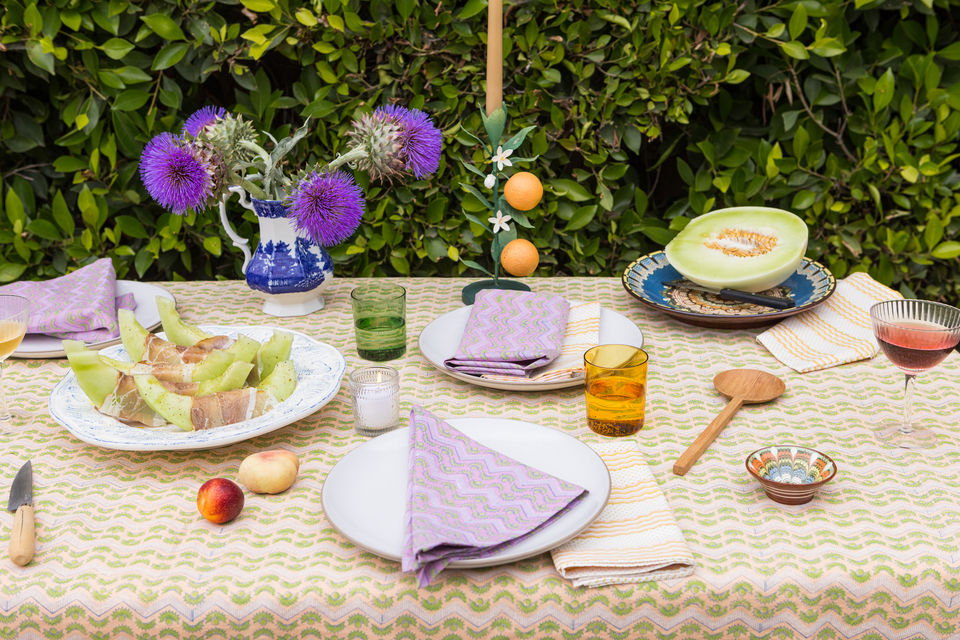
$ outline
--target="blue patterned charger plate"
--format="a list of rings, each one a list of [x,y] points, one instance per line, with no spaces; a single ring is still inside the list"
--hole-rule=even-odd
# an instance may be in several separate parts
[[[761,292],[765,295],[792,298],[797,306],[784,311],[750,304],[722,300],[714,294],[664,285],[665,281],[685,279],[670,263],[662,250],[641,257],[627,267],[622,277],[622,283],[625,289],[642,303],[688,324],[712,328],[740,329],[768,326],[786,317],[809,310],[827,299],[836,290],[836,280],[827,268],[817,262],[804,258],[795,273],[777,287]]]
[[[329,402],[339,391],[346,364],[342,354],[332,346],[290,329],[282,329],[294,336],[291,354],[297,377],[297,387],[290,397],[263,415],[239,423],[201,431],[185,432],[172,425],[161,427],[134,426],[97,412],[80,388],[74,373],[70,370],[51,392],[49,406],[52,417],[80,440],[103,448],[136,451],[181,450],[198,450],[222,447],[268,433],[297,421],[314,413]],[[226,335],[234,338],[241,333],[262,343],[273,335],[273,327],[201,325],[201,329],[214,335]],[[121,344],[101,350],[102,355],[123,361],[131,361]]]

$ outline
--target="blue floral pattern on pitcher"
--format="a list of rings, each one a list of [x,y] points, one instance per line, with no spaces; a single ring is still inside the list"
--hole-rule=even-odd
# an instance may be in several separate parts
[[[246,271],[246,281],[251,288],[269,294],[301,293],[320,288],[333,274],[333,262],[328,252],[309,238],[299,234],[295,229],[292,222],[286,219],[287,211],[281,201],[251,199],[256,214],[260,220],[261,233],[260,242]]]

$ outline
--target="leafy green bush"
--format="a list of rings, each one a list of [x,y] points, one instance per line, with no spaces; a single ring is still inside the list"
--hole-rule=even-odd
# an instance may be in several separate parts
[[[809,255],[829,264],[838,276],[862,269],[909,294],[956,300],[960,189],[955,151],[960,134],[960,52],[955,15],[960,0],[734,3],[533,0],[508,4],[504,14],[505,92],[514,131],[535,123],[539,128],[520,151],[541,157],[531,168],[547,187],[544,202],[528,215],[536,229],[520,230],[542,250],[541,274],[617,275],[630,260],[667,242],[691,217],[720,206],[764,203],[793,210],[807,219],[813,231]],[[120,272],[150,279],[238,278],[240,261],[212,209],[181,218],[162,212],[145,194],[136,170],[144,143],[161,131],[177,131],[192,110],[213,103],[251,118],[257,127],[284,135],[310,115],[317,124],[294,162],[333,158],[343,147],[342,135],[355,115],[393,100],[431,112],[445,133],[445,161],[432,179],[387,189],[358,176],[368,195],[367,219],[353,240],[333,251],[340,275],[454,275],[468,273],[459,256],[485,264],[490,236],[460,211],[480,212],[483,206],[458,185],[471,180],[457,159],[480,159],[466,131],[478,131],[484,94],[485,0],[446,3],[411,0],[147,2],[73,0],[5,1],[0,16],[0,87],[1,149],[0,282],[22,277],[52,277],[103,254],[114,258]],[[242,236],[256,235],[255,219],[232,203],[230,213]]]

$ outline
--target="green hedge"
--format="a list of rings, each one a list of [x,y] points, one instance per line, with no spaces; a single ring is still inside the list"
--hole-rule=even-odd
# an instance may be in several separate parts
[[[796,211],[813,229],[809,255],[827,263],[838,277],[862,269],[909,295],[958,301],[960,207],[957,144],[960,139],[960,51],[957,0],[734,3],[530,0],[508,3],[505,13],[505,96],[514,129],[537,124],[520,155],[541,154],[533,168],[547,187],[543,204],[529,216],[536,228],[528,236],[542,251],[540,275],[617,275],[631,259],[664,245],[692,217],[721,206],[764,203]],[[331,159],[343,146],[343,134],[354,115],[393,100],[431,112],[444,132],[445,158],[433,179],[385,189],[359,176],[369,196],[366,220],[354,239],[333,251],[341,275],[458,275],[466,272],[459,255],[486,264],[490,236],[460,213],[483,209],[458,183],[472,180],[456,159],[476,154],[461,126],[478,131],[484,94],[485,1],[244,0],[240,2],[40,0],[34,5],[5,0],[0,17],[0,150],[0,280],[53,277],[103,254],[113,257],[122,276],[149,279],[238,278],[240,260],[211,210],[180,218],[164,212],[146,196],[136,171],[143,143],[161,131],[176,131],[194,109],[214,103],[251,118],[257,127],[284,135],[310,115],[317,125],[297,151],[297,162]],[[231,213],[241,235],[255,236],[255,220],[233,203]]]

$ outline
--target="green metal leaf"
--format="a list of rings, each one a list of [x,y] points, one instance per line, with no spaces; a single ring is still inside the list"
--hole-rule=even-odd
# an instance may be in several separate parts
[[[537,128],[536,126],[530,126],[523,129],[503,144],[503,150],[514,150],[519,148],[529,133]]]
[[[459,262],[461,262],[469,267],[480,271],[483,273],[492,277],[494,273],[492,273],[484,267],[478,263],[474,261],[466,259],[461,257]]]
[[[487,116],[483,108],[480,109],[480,114],[491,145],[494,150],[498,147],[505,128],[507,113],[502,105],[491,114]]]

